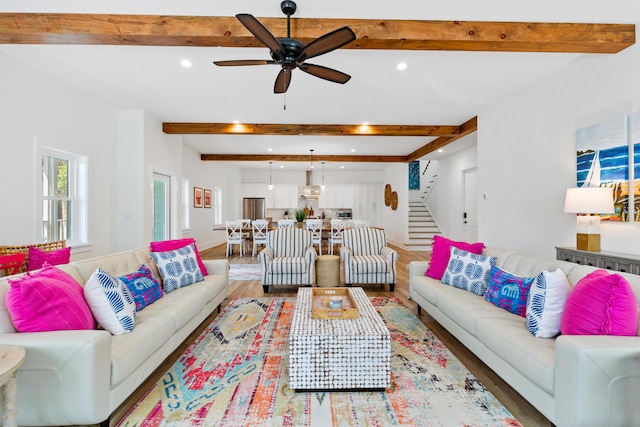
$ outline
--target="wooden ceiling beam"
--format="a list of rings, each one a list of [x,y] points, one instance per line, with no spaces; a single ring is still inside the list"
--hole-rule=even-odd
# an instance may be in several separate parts
[[[310,162],[310,154],[300,155],[263,155],[241,154],[201,154],[201,160],[206,161],[267,161],[290,162]],[[330,155],[313,155],[313,162],[381,162],[390,163],[407,161],[407,156],[384,156]]]
[[[635,24],[513,22],[447,21],[363,19],[293,18],[291,34],[305,44],[339,27],[348,26],[356,33],[356,40],[342,48],[353,49],[480,51],[533,52],[612,53],[616,53],[635,43]],[[26,13],[0,13],[0,44],[77,44],[102,45],[181,46],[265,47],[234,17],[90,14]],[[286,37],[286,18],[258,18],[276,37]]]
[[[379,125],[345,124],[341,125],[333,124],[244,124],[222,123],[188,123],[164,122],[163,127],[163,132],[169,134],[213,134],[236,135],[301,135],[328,136],[414,136],[418,137],[429,136],[458,136],[461,131],[460,126],[452,125]]]
[[[477,116],[460,125],[460,132],[457,136],[449,137],[440,137],[411,153],[407,157],[407,161],[414,161],[455,141],[465,136],[477,131]]]

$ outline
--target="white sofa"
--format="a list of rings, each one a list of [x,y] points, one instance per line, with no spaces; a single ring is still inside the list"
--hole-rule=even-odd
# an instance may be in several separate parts
[[[411,299],[418,304],[419,311],[423,308],[463,344],[558,427],[640,426],[640,337],[596,336],[573,336],[561,335],[554,339],[535,338],[527,328],[526,319],[497,307],[475,294],[443,284],[439,281],[425,276],[429,263],[413,261],[409,265]],[[596,268],[492,248],[485,248],[483,254],[497,257],[496,266],[520,276],[531,277],[543,271],[558,268],[565,272],[572,287],[583,277]],[[620,273],[629,282],[638,300],[640,295],[640,276]]]
[[[6,278],[0,278],[0,344],[22,345],[26,351],[26,360],[18,371],[18,424],[28,426],[88,424],[108,424],[109,415],[122,404],[173,351],[219,306],[228,293],[228,260],[203,260],[208,272],[204,281],[173,291],[136,313],[135,327],[132,332],[114,336],[103,330],[62,331],[30,333],[16,333],[5,305],[5,299],[9,285]],[[118,277],[135,271],[144,263],[162,283],[149,249],[144,248],[76,262],[58,267],[76,279],[80,284],[84,284],[98,267]]]

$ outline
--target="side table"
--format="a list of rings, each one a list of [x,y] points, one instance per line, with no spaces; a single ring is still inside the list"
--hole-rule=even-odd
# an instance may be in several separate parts
[[[0,384],[3,388],[4,405],[3,406],[3,427],[17,427],[17,371],[24,361],[26,356],[24,348],[18,346],[6,345],[0,345]]]
[[[323,287],[336,287],[340,286],[340,257],[336,255],[322,255],[317,257],[316,262],[316,285]]]

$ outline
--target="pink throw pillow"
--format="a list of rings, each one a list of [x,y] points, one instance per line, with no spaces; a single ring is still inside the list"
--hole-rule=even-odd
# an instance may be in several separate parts
[[[185,238],[181,239],[150,242],[151,252],[166,252],[171,251],[182,248],[189,245],[193,243],[196,255],[196,259],[203,277],[204,276],[208,275],[207,270],[203,263],[195,242],[195,239],[191,238]]]
[[[84,298],[82,286],[75,281],[70,275],[55,267],[48,265],[34,273],[28,273],[16,280],[9,279],[10,286],[6,298],[6,305],[16,330],[20,332],[37,332],[61,330],[83,330],[95,328],[95,322],[89,307]]]
[[[433,242],[432,253],[429,267],[425,275],[432,278],[439,280],[441,279],[446,269],[449,262],[451,246],[467,251],[474,254],[481,254],[485,244],[479,242],[471,244],[470,243],[453,241],[439,235],[434,235]]]
[[[637,335],[638,321],[638,309],[635,295],[626,279],[618,274],[610,274],[606,271],[599,269],[580,279],[569,295],[561,318],[561,333],[567,335],[602,335],[633,336]]]
[[[29,255],[27,265],[27,271],[31,271],[39,269],[44,266],[45,262],[50,265],[55,265],[68,264],[70,261],[70,257],[71,247],[64,248],[48,252],[43,251],[33,246],[29,247]]]

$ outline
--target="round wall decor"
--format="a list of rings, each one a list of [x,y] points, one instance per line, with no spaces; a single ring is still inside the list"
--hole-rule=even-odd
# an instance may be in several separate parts
[[[391,208],[392,210],[396,210],[398,205],[398,196],[396,191],[393,191],[391,195]]]
[[[385,206],[390,206],[391,202],[391,195],[392,191],[390,183],[385,185],[384,196],[384,200]]]

